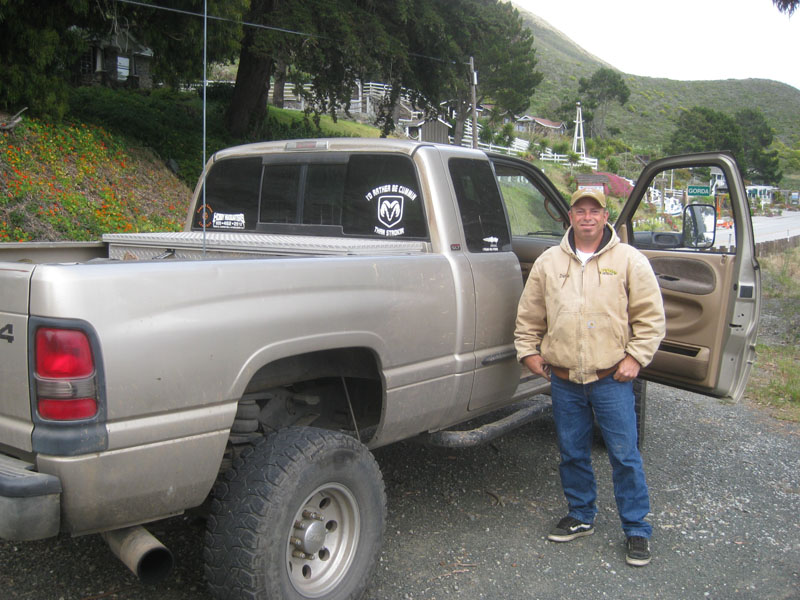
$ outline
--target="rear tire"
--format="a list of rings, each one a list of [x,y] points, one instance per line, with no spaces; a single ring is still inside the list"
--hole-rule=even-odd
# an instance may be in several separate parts
[[[376,462],[365,446],[353,438],[340,433],[306,427],[293,427],[278,432],[245,449],[215,487],[205,542],[205,572],[212,594],[219,599],[302,600],[311,598],[327,600],[355,600],[363,594],[379,557],[386,516],[386,502],[382,477]]]

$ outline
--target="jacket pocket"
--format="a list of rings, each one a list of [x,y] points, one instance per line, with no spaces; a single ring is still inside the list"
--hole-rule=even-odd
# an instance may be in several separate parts
[[[606,313],[591,313],[585,316],[580,346],[580,351],[584,359],[583,369],[586,371],[606,369],[620,361],[624,356],[627,339],[626,325]]]

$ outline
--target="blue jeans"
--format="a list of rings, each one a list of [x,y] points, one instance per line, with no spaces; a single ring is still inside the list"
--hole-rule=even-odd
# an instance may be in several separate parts
[[[569,515],[585,523],[593,523],[597,513],[596,500],[596,484],[591,462],[591,451],[593,435],[593,424],[596,419],[604,439],[611,464],[615,498],[623,530],[626,536],[651,537],[653,527],[644,520],[650,509],[649,498],[641,456],[637,446],[637,424],[634,405],[633,382],[619,383],[611,375],[590,384],[578,384],[559,378],[553,374],[551,380],[553,411],[561,458],[560,473],[563,490],[569,506]]]

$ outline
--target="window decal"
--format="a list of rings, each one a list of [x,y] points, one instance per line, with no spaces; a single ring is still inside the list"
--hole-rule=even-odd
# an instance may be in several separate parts
[[[197,217],[196,222],[196,227],[202,228],[203,227],[211,227],[214,215],[214,211],[211,206],[207,204],[203,205],[202,204],[197,208],[196,213]]]
[[[496,236],[485,237],[482,241],[486,244],[482,249],[483,252],[498,252],[499,250],[498,246],[499,238]]]
[[[417,193],[405,186],[396,184],[388,184],[375,188],[366,194],[365,199],[369,202],[375,201],[376,216],[378,224],[374,226],[374,233],[386,237],[397,237],[405,234],[405,229],[402,225],[406,201],[413,202],[418,198]]]
[[[239,229],[244,230],[246,227],[244,213],[233,214],[215,213],[213,215],[212,227],[219,229]]]

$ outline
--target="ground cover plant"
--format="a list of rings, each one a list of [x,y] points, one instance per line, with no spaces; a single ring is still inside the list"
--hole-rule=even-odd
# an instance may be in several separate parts
[[[14,132],[0,135],[0,242],[41,240],[93,240],[108,232],[170,231],[180,229],[184,221],[190,195],[190,189],[179,182],[151,152],[136,146],[98,126],[82,124],[54,124],[27,118]]]

